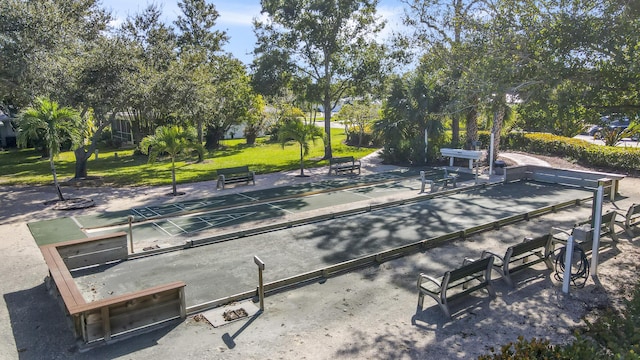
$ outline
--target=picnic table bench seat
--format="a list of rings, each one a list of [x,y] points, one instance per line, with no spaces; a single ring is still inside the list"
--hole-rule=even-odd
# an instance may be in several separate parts
[[[417,286],[419,291],[418,308],[422,311],[424,296],[427,295],[434,299],[438,304],[446,316],[450,318],[449,301],[459,298],[477,290],[485,288],[491,297],[495,297],[495,292],[491,284],[491,272],[493,265],[494,258],[492,256],[477,260],[465,259],[461,267],[454,270],[446,271],[443,277],[437,279],[423,273],[418,276]]]
[[[329,172],[330,175],[333,170],[337,176],[341,172],[346,172],[348,171],[352,173],[357,170],[359,175],[361,172],[361,161],[357,160],[352,156],[347,156],[345,157],[331,157],[329,161],[330,165]]]
[[[490,257],[495,257],[493,267],[502,277],[510,288],[514,286],[512,275],[536,264],[544,262],[548,269],[553,269],[553,264],[551,260],[552,246],[552,237],[549,233],[542,236],[534,238],[525,238],[523,242],[509,247],[503,256],[487,251],[483,251],[481,258]]]
[[[226,184],[232,183],[247,182],[245,183],[253,182],[253,185],[255,185],[255,175],[254,171],[249,170],[248,166],[240,166],[238,167],[226,168],[218,169],[217,172],[218,178],[217,185],[217,189],[224,189]]]

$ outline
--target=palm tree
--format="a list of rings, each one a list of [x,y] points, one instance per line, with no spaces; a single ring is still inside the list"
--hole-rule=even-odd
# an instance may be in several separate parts
[[[307,155],[309,151],[309,141],[311,141],[315,144],[316,139],[323,136],[323,130],[312,123],[304,123],[300,118],[294,118],[292,119],[287,119],[280,128],[278,134],[278,138],[280,141],[283,148],[288,141],[292,140],[298,143],[300,147],[300,173],[299,177],[305,177],[304,170],[304,155]]]
[[[149,162],[153,164],[159,154],[167,153],[171,159],[172,181],[173,196],[177,196],[175,168],[175,161],[177,156],[183,152],[195,150],[201,158],[204,151],[202,144],[198,141],[198,137],[195,128],[191,127],[184,128],[180,126],[159,126],[156,130],[154,135],[149,135],[142,140],[140,147],[142,152],[149,155]]]
[[[21,112],[19,116],[18,146],[22,147],[27,146],[28,141],[42,141],[48,156],[55,186],[60,202],[65,200],[61,191],[58,181],[54,162],[54,158],[60,153],[62,143],[70,139],[73,145],[78,144],[81,138],[80,114],[75,110],[69,107],[59,107],[58,103],[46,98],[37,98],[34,105]]]

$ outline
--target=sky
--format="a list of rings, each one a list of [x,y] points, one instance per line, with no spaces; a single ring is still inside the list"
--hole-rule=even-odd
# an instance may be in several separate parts
[[[253,33],[252,19],[261,16],[260,0],[207,0],[208,3],[213,3],[220,14],[215,29],[226,31],[230,39],[224,50],[231,53],[249,66],[253,58],[252,52],[254,48],[256,39]],[[178,6],[178,0],[155,0],[151,1],[123,0],[102,0],[103,8],[110,11],[115,20],[111,24],[118,27],[127,17],[143,11],[151,3],[161,6],[163,22],[171,24],[181,12]],[[391,29],[400,27],[403,10],[399,0],[380,0],[377,13],[389,22],[381,37],[385,37],[391,33]]]

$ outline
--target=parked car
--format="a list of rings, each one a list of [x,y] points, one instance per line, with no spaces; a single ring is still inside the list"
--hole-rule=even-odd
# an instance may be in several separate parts
[[[623,131],[628,128],[631,123],[630,119],[627,117],[617,117],[605,116],[600,119],[600,124],[596,125],[592,125],[588,130],[588,134],[597,138],[601,138],[601,130],[605,127],[611,130]],[[634,134],[633,137],[637,138],[640,134]]]

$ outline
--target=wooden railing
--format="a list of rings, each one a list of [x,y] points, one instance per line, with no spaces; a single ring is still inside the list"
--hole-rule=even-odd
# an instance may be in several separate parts
[[[185,282],[176,282],[158,286],[131,293],[87,303],[71,275],[71,270],[119,261],[127,260],[127,233],[121,232],[97,237],[42,246],[41,251],[49,270],[50,276],[64,304],[68,314],[72,319],[76,337],[81,338],[86,345],[102,340],[106,342],[112,341],[116,337],[126,337],[157,328],[173,320],[186,318],[186,309],[184,293]]]

